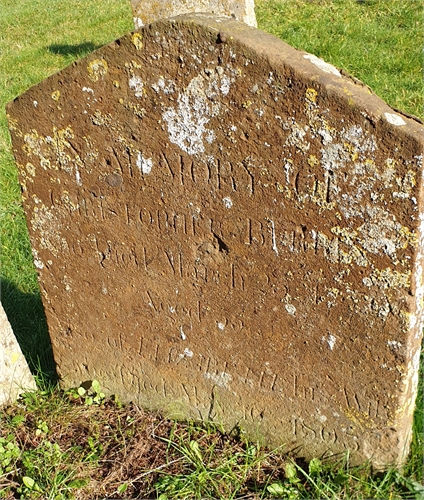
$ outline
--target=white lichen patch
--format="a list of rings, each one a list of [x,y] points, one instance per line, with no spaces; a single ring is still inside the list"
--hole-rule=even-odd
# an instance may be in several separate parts
[[[296,307],[294,305],[290,304],[285,304],[285,308],[288,313],[289,314],[294,316],[296,312]]]
[[[295,146],[299,151],[306,152],[310,149],[310,142],[304,139],[309,128],[308,126],[301,127],[293,118],[292,123],[288,122],[284,123],[283,128],[291,130],[287,138],[284,145],[287,146]]]
[[[140,77],[135,75],[129,79],[129,87],[134,93],[135,97],[139,98],[143,97],[144,85]]]
[[[329,299],[327,302],[327,307],[330,308],[335,306],[337,297],[341,294],[341,292],[338,288],[332,287],[326,289],[327,297]]]
[[[222,200],[226,208],[228,209],[232,208],[233,204],[233,203],[230,197],[224,197]]]
[[[182,326],[180,326],[180,336],[182,340],[186,340],[187,338],[187,337],[184,331]]]
[[[393,190],[391,195],[395,198],[409,199],[413,197],[413,189],[416,184],[415,172],[411,169],[401,175],[397,174],[400,164],[388,157],[385,165],[377,165],[375,161],[377,146],[375,137],[359,125],[347,126],[338,131],[330,127],[319,108],[319,97],[316,89],[308,88],[305,94],[305,113],[308,120],[307,126],[296,123],[292,117],[283,123],[280,116],[283,129],[290,131],[285,141],[285,146],[295,146],[299,154],[306,157],[311,137],[320,136],[322,141],[321,156],[308,155],[307,162],[316,169],[319,165],[323,171],[323,181],[318,179],[310,191],[295,192],[294,197],[303,203],[309,200],[315,203],[322,209],[333,210],[337,207],[346,220],[358,217],[365,222],[356,229],[355,238],[343,241],[351,248],[336,248],[337,242],[328,239],[327,235],[319,233],[319,244],[326,250],[325,255],[332,262],[355,262],[360,265],[368,265],[367,252],[389,256],[395,265],[398,261],[397,251],[416,245],[416,237],[396,220],[395,216],[382,204],[381,183],[387,188]],[[288,188],[293,183],[292,174],[295,164],[291,158],[286,158],[284,167]],[[286,192],[283,187],[279,191]]]
[[[136,164],[139,169],[141,173],[146,175],[150,174],[153,166],[153,162],[152,158],[144,158],[141,152],[139,152],[137,157]]]
[[[65,275],[66,276],[63,276],[62,280],[61,280],[64,286],[65,291],[69,292],[73,291],[72,283],[70,278],[69,277]]]
[[[88,64],[87,69],[89,78],[94,82],[97,82],[98,80],[106,75],[108,71],[108,65],[105,59],[95,59]]]
[[[140,17],[134,17],[133,19],[135,30],[139,29],[144,26],[144,24]]]
[[[152,84],[151,86],[153,90],[157,93],[162,92],[166,95],[172,94],[175,90],[175,85],[173,81],[169,79],[165,80],[164,76],[160,76],[157,82]]]
[[[273,251],[275,252],[278,257],[279,254],[276,239],[276,237],[275,224],[273,220],[270,220],[271,228],[272,246]]]
[[[384,115],[387,121],[388,122],[393,125],[397,126],[401,126],[406,125],[406,123],[401,116],[397,114],[385,112]]]
[[[305,108],[306,123],[292,116],[283,121],[280,115],[274,116],[287,132],[284,143],[286,147],[294,146],[297,153],[315,170],[322,173],[315,176],[315,182],[306,183],[307,188],[299,190],[295,183],[296,176],[299,176],[299,169],[291,154],[282,158],[282,167],[285,174],[286,186],[277,182],[277,190],[289,199],[293,199],[302,204],[311,201],[319,206],[321,210],[337,210],[339,220],[343,216],[345,220],[349,221],[346,227],[338,228],[337,239],[331,239],[323,232],[316,232],[318,248],[324,249],[324,256],[333,263],[355,264],[368,267],[370,260],[369,253],[390,257],[395,266],[399,263],[398,254],[409,246],[416,246],[418,237],[397,220],[386,201],[388,196],[414,202],[414,188],[417,183],[415,169],[410,168],[410,163],[388,157],[384,164],[376,161],[377,141],[373,134],[358,124],[345,126],[338,130],[329,125],[328,118],[328,110],[321,110],[319,106],[319,95],[316,89],[308,88],[305,92]],[[311,141],[318,137],[321,139],[322,147],[318,156],[309,154]],[[364,221],[357,227],[352,227],[350,220],[355,219]],[[391,193],[384,193],[381,188],[382,184]],[[346,237],[349,231],[354,232],[354,237]]]
[[[395,178],[395,182],[399,190],[393,191],[392,196],[395,198],[407,199],[411,198],[412,191],[416,184],[416,175],[414,171],[408,170],[404,176]]]
[[[341,73],[332,65],[312,54],[306,54],[305,53],[304,58],[308,60],[313,64],[324,72],[336,76],[341,77]]]
[[[35,177],[36,173],[36,169],[34,165],[33,164],[28,162],[26,165],[26,170],[28,174],[32,177]]]
[[[205,152],[204,140],[211,144],[215,139],[215,132],[206,127],[211,118],[218,116],[220,109],[220,103],[219,101],[220,95],[227,95],[230,87],[231,79],[223,73],[221,67],[221,71],[208,70],[205,77],[203,74],[193,78],[184,91],[181,92],[178,96],[176,108],[171,107],[165,110],[162,116],[168,127],[169,138],[171,142],[178,145],[182,150],[191,155],[200,154]]]
[[[381,289],[396,288],[402,288],[400,287],[409,288],[410,286],[410,272],[403,273],[387,268],[383,270],[374,269],[370,276],[363,278],[363,282],[367,287],[376,286]]]
[[[33,211],[33,215],[30,221],[31,226],[34,234],[39,241],[39,248],[48,250],[53,256],[57,257],[61,254],[69,249],[68,243],[62,236],[60,232],[60,224],[58,223],[57,210],[52,207],[49,208],[42,204],[40,200],[34,198],[35,205]]]
[[[410,246],[416,247],[416,235],[396,221],[395,216],[378,206],[372,206],[368,204],[363,208],[368,220],[357,229],[359,236],[357,240],[364,249],[372,253],[382,255],[387,255],[392,259],[394,263],[397,263],[397,250],[404,249]]]
[[[44,264],[39,257],[38,252],[35,248],[32,248],[33,259],[35,267],[40,270],[44,268]]]
[[[402,343],[401,343],[398,341],[393,340],[389,340],[388,339],[387,344],[390,348],[396,349],[400,349],[402,347]]]
[[[424,212],[419,215],[419,224],[417,240],[417,246],[416,265],[414,270],[415,290],[415,310],[413,314],[411,314],[410,320],[411,328],[415,330],[417,339],[420,338],[424,325],[424,315],[422,312],[424,309],[424,270],[423,266],[424,262]],[[422,172],[422,182],[424,186],[424,169]]]
[[[71,127],[69,126],[63,129],[59,129],[53,126],[53,132],[52,136],[41,137],[36,130],[24,136],[24,150],[29,157],[34,156],[39,158],[40,166],[46,170],[61,170],[66,172],[74,178],[77,185],[82,186],[82,181],[80,171],[85,168],[83,161],[69,141],[74,138],[74,133]],[[33,174],[35,175],[36,170],[34,166]]]
[[[228,373],[225,372],[211,373],[208,372],[204,374],[204,376],[207,380],[211,380],[214,384],[220,387],[227,388],[228,390],[228,385],[232,380],[232,376]]]
[[[327,343],[331,351],[332,350],[333,350],[335,346],[336,342],[336,337],[329,332],[328,331],[327,339],[326,337],[322,337],[322,341]]]
[[[75,177],[76,183],[78,186],[82,186],[81,174],[80,173],[78,168],[78,164],[76,162],[75,167]]]
[[[185,348],[184,351],[184,355],[185,357],[189,357],[189,358],[193,357],[194,353],[189,348]]]
[[[224,75],[221,79],[221,83],[220,90],[222,94],[222,95],[226,96],[229,92],[231,83],[231,79],[227,76]]]

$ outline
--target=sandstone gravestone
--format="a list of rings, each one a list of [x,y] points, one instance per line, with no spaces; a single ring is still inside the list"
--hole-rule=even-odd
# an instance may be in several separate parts
[[[186,0],[182,2],[179,0],[163,0],[159,2],[148,0],[131,0],[134,23],[136,29],[149,24],[158,20],[189,13],[202,13],[200,12],[212,13],[217,16],[224,16],[231,17],[237,20],[245,23],[253,27],[257,26],[254,8],[254,0]]]
[[[28,367],[26,360],[21,351],[5,312],[0,302],[0,396],[0,407],[14,402],[23,391],[28,390],[36,390],[36,385],[33,377]]]
[[[8,105],[9,121],[32,245],[57,365],[66,387],[97,378],[109,392],[176,416],[222,422],[228,429],[238,424],[273,445],[284,443],[306,457],[351,450],[354,462],[370,458],[378,466],[401,461],[407,454],[417,386],[423,314],[423,260],[424,236],[422,151],[424,126],[394,111],[365,87],[341,75],[337,69],[314,56],[295,50],[276,38],[235,21],[204,15],[192,15],[153,24],[112,43],[37,85]]]

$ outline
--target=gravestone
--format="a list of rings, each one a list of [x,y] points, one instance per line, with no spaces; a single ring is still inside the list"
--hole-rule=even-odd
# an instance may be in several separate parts
[[[0,402],[0,407],[14,402],[23,391],[28,390],[36,390],[36,386],[35,381],[30,371],[25,358],[22,353],[6,314],[0,302]]]
[[[186,0],[182,2],[179,0],[163,0],[159,2],[146,0],[131,0],[131,3],[135,28],[138,29],[155,21],[172,17],[184,14],[205,12],[213,14],[217,16],[227,16],[247,24],[253,27],[257,27],[254,5],[254,0]]]
[[[271,445],[284,444],[306,458],[350,450],[353,463],[369,459],[377,466],[402,462],[408,451],[416,391],[423,320],[423,260],[424,236],[422,151],[424,126],[392,109],[365,87],[311,54],[299,52],[274,37],[235,21],[204,14],[193,14],[155,23],[109,44],[25,92],[7,107],[32,246],[57,366],[65,388],[97,378],[108,392],[175,417],[220,421],[228,430],[237,425]]]

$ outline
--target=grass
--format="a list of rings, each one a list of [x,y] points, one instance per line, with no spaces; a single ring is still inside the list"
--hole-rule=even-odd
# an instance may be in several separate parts
[[[417,401],[411,454],[403,470],[377,473],[367,464],[352,468],[347,455],[335,463],[316,459],[307,464],[285,455],[283,450],[270,451],[245,441],[242,435],[225,435],[217,427],[169,422],[131,405],[123,406],[111,399],[104,399],[98,387],[62,392],[55,384],[55,369],[33,264],[4,110],[5,104],[30,86],[133,28],[129,0],[75,0],[71,2],[31,0],[3,0],[0,15],[0,217],[2,301],[20,344],[40,382],[40,391],[23,395],[19,402],[0,412],[0,498],[98,498],[111,495],[115,498],[198,498],[205,497],[228,498],[400,498],[423,499],[423,399],[421,390]],[[362,80],[393,107],[423,118],[422,43],[422,3],[418,0],[258,0],[256,9],[259,26],[298,48],[313,53]]]
[[[28,1],[3,0],[0,15],[0,234],[1,253],[0,260],[2,283],[2,303],[21,346],[34,372],[55,376],[55,370],[35,272],[32,261],[30,245],[20,198],[20,194],[5,114],[5,104],[28,88],[94,50],[133,29],[130,2],[123,0],[74,0],[70,2],[34,0]]]
[[[104,398],[97,383],[93,382],[93,386],[88,389],[79,388],[63,392],[56,388],[24,394],[17,404],[7,408],[0,416],[0,498],[86,499],[103,498],[150,498],[169,499],[206,498],[229,499],[238,498],[333,499],[421,499],[424,489],[416,479],[393,469],[377,475],[368,464],[351,468],[348,456],[331,461],[315,459],[307,464],[284,453],[284,449],[269,451],[254,443],[246,441],[239,432],[232,435],[224,434],[217,426],[177,423],[144,411],[132,404],[122,406],[117,401]]]
[[[286,41],[296,48],[310,52],[344,70],[368,84],[376,93],[393,107],[423,118],[423,78],[422,71],[423,57],[422,50],[423,6],[421,0],[306,0],[262,0],[257,3],[257,18],[260,27]]]

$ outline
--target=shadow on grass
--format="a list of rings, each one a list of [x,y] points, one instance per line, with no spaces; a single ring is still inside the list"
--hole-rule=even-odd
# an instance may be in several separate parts
[[[101,45],[96,45],[91,42],[86,42],[74,45],[62,44],[54,44],[47,47],[50,52],[57,55],[61,55],[66,57],[70,56],[74,58],[81,58],[101,47]]]
[[[6,280],[2,280],[1,285],[1,302],[17,340],[26,359],[32,373],[38,380],[48,384],[50,383],[55,384],[58,380],[47,324],[40,296],[39,294],[27,294],[22,292],[12,283]]]

